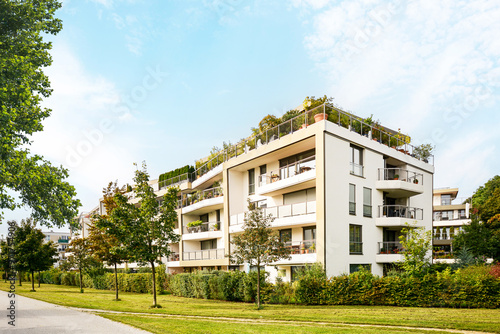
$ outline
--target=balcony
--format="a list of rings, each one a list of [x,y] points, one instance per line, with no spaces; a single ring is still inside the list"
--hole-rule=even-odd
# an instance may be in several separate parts
[[[387,192],[390,197],[395,198],[408,197],[424,193],[423,180],[423,174],[414,172],[399,168],[380,168],[378,171],[378,180],[376,183],[376,189]]]
[[[179,206],[183,208],[183,213],[201,214],[209,212],[217,209],[221,209],[223,205],[223,192],[221,187],[215,187],[217,188],[212,188],[190,194],[184,194],[180,202],[179,201]]]
[[[224,259],[225,255],[224,248],[220,248],[218,249],[199,250],[195,251],[183,252],[182,259],[184,261],[208,260],[210,260]]]
[[[270,207],[262,209],[265,216],[270,215],[276,219],[271,224],[272,227],[280,227],[315,223],[316,219],[316,201],[311,201],[307,202],[304,202],[292,204]],[[235,215],[230,217],[229,233],[235,233],[243,231],[243,225],[245,216],[245,212]]]
[[[410,207],[399,205],[380,205],[379,208],[378,218],[375,219],[375,225],[381,227],[392,227],[396,226],[400,227],[404,227],[405,223],[409,223],[409,220],[417,221],[417,226],[423,226],[421,225],[423,218],[423,209],[419,208]]]
[[[285,189],[288,191],[295,191],[315,186],[316,172],[315,170],[316,164],[315,156],[309,157],[291,164],[284,166],[277,170],[259,176],[259,186],[257,194],[271,196],[279,194]]]
[[[185,226],[183,230],[182,240],[198,240],[220,238],[224,236],[220,230],[221,222],[205,222],[200,225],[192,226]]]
[[[171,253],[169,257],[167,258],[167,262],[176,262],[180,260],[180,254],[178,253]]]
[[[194,178],[194,174],[190,173],[184,173],[184,174],[176,176],[172,178],[159,182],[158,185],[159,190],[162,190],[171,187],[175,186],[179,186],[181,184],[188,182],[192,182]]]
[[[314,238],[313,240],[293,241],[286,242],[285,245],[290,249],[291,253],[291,259],[287,260],[280,260],[272,264],[273,265],[301,264],[306,263],[312,263],[316,262],[316,241]]]
[[[376,257],[376,263],[391,263],[401,261],[404,259],[402,254],[403,248],[399,241],[387,241],[383,242],[378,242],[378,251]]]
[[[58,239],[58,243],[60,243],[67,244],[69,241],[69,239]]]

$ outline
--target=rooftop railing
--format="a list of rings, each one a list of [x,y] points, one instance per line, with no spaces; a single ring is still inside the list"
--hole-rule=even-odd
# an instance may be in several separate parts
[[[311,110],[303,112],[297,116],[282,123],[274,127],[247,138],[233,145],[229,145],[224,149],[211,156],[208,161],[197,167],[192,178],[193,180],[205,174],[224,162],[239,156],[259,147],[270,143],[283,137],[305,128],[311,124],[324,120],[327,120],[351,131],[370,138],[386,146],[394,148],[401,152],[428,163],[433,164],[433,155],[420,158],[418,152],[414,146],[409,143],[410,137],[385,127],[378,124],[367,122],[362,118],[342,110],[330,104],[324,104]]]
[[[177,185],[183,182],[184,181],[188,182],[192,182],[194,180],[194,176],[193,173],[184,173],[184,174],[176,176],[172,178],[159,182],[159,190],[161,190],[168,187]]]

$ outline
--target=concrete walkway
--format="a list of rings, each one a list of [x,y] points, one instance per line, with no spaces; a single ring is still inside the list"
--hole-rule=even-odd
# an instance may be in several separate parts
[[[0,332],[3,333],[43,334],[47,333],[69,333],[73,334],[78,333],[116,333],[146,334],[150,333],[124,324],[119,323],[85,312],[83,312],[17,295],[15,297],[15,328],[7,323],[11,321],[8,317],[9,312],[8,308],[12,299],[8,298],[8,294],[4,291],[0,291]]]

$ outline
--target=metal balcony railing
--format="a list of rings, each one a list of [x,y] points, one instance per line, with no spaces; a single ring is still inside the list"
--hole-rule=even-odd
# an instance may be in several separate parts
[[[264,216],[271,216],[277,219],[291,217],[316,213],[316,201],[310,201],[308,202],[304,202],[284,205],[271,207],[262,208]],[[244,223],[244,214],[240,214],[238,215],[233,215],[230,221],[230,225],[238,225]]]
[[[194,226],[185,226],[183,230],[183,233],[196,233],[212,231],[219,231],[221,226],[220,222],[205,222],[200,225]]]
[[[271,183],[285,179],[315,169],[316,164],[315,156],[312,156],[282,167],[281,166],[278,170],[272,171],[262,175],[259,175],[259,186],[266,184]]]
[[[182,256],[183,261],[205,260],[209,260],[224,259],[225,255],[224,250],[224,248],[220,248],[218,249],[199,250],[195,251],[183,252],[183,258]]]
[[[172,178],[159,182],[158,187],[159,185],[159,190],[161,190],[168,187],[177,185],[183,182],[190,182],[194,181],[194,174],[192,173],[184,173],[184,174],[176,176]]]
[[[434,233],[433,235],[433,239],[436,240],[453,240],[454,238],[455,233]]]
[[[350,165],[350,173],[354,175],[363,177],[364,175],[364,166],[362,165],[351,162]]]
[[[203,200],[213,198],[219,197],[223,195],[223,192],[222,187],[215,187],[217,188],[212,188],[190,194],[183,194],[182,198],[179,203],[180,208],[181,207],[186,207],[186,206],[194,204]]]
[[[379,205],[379,218],[386,218],[384,217],[393,218],[406,218],[410,219],[423,220],[423,209],[419,208],[410,207],[399,205]]]
[[[399,180],[411,183],[419,184],[423,184],[423,174],[410,171],[400,168],[379,168],[378,173],[378,180]]]
[[[169,257],[167,259],[168,262],[178,261],[180,260],[180,256],[179,253],[171,253]]]
[[[388,241],[384,242],[378,242],[378,254],[398,254],[402,252],[403,248],[400,242],[398,241]]]
[[[285,246],[289,248],[290,248],[291,252],[292,255],[297,254],[301,254],[316,253],[316,241],[314,238],[313,240],[293,241],[285,242]]]

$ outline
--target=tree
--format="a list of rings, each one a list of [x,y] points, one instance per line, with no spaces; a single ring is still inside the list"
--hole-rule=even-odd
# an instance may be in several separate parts
[[[402,234],[399,238],[402,246],[404,259],[399,265],[408,275],[413,276],[421,274],[430,266],[431,262],[430,257],[432,242],[432,231],[426,231],[424,227],[415,227],[407,223],[406,222],[406,227],[401,230]]]
[[[10,257],[9,255],[11,247],[9,247],[7,242],[2,240],[1,242],[0,240],[0,266],[5,275],[4,278],[6,283],[8,277],[7,277],[10,271]]]
[[[175,223],[178,218],[175,210],[177,206],[178,200],[177,195],[179,190],[175,187],[169,188],[163,198],[161,205],[159,203],[153,189],[148,185],[149,177],[145,163],[143,163],[142,168],[136,170],[134,179],[135,185],[134,189],[138,202],[136,206],[128,202],[127,197],[122,194],[118,193],[114,196],[117,207],[110,214],[110,220],[116,222],[122,231],[117,234],[126,235],[124,242],[129,251],[131,259],[142,265],[150,265],[152,270],[153,288],[153,307],[162,307],[157,304],[156,291],[156,287],[155,264],[162,264],[161,257],[169,257],[172,253],[168,245],[178,242],[180,238],[178,234],[174,233]]]
[[[57,0],[28,0],[20,1],[8,0],[0,2],[0,166],[0,219],[4,209],[12,210],[24,205],[32,208],[32,217],[41,224],[61,226],[72,221],[80,202],[75,198],[75,188],[64,181],[68,176],[67,170],[62,167],[54,167],[40,156],[31,154],[29,148],[33,133],[43,130],[42,121],[50,115],[50,109],[40,107],[43,96],[48,97],[51,93],[50,82],[41,69],[51,64],[52,60],[50,55],[51,43],[43,41],[42,34],[57,34],[62,28],[61,20],[54,18],[54,13],[61,5]],[[20,196],[20,203],[6,191],[15,191]]]
[[[126,235],[121,227],[123,222],[115,219],[111,220],[109,215],[117,206],[113,196],[116,194],[123,194],[127,191],[126,187],[119,188],[116,182],[110,182],[107,188],[103,188],[103,203],[106,213],[102,215],[96,215],[93,219],[93,223],[90,227],[88,241],[89,247],[93,255],[101,261],[107,263],[107,265],[114,266],[115,282],[115,300],[119,301],[119,290],[117,272],[117,265],[122,263],[129,258],[124,242]]]
[[[21,222],[21,226],[16,229],[14,237],[14,249],[16,257],[16,269],[21,272],[26,271],[31,273],[32,290],[34,293],[34,272],[36,271],[49,269],[55,261],[54,256],[57,256],[57,250],[55,245],[51,242],[44,244],[43,241],[45,237],[41,230],[36,228],[36,223],[31,219],[26,219]]]
[[[78,269],[79,273],[80,289],[80,293],[84,293],[83,286],[83,278],[82,273],[90,266],[91,258],[91,253],[85,238],[72,239],[67,250],[69,252],[72,254],[68,257],[68,261],[73,265],[71,266]]]
[[[243,226],[243,233],[233,237],[231,243],[235,246],[235,250],[230,256],[232,261],[238,264],[246,263],[257,266],[257,308],[261,309],[260,296],[260,271],[261,265],[267,265],[282,259],[291,259],[290,253],[291,249],[284,243],[289,240],[281,240],[277,232],[272,230],[270,226],[274,219],[271,215],[266,217],[262,209],[256,208],[254,204],[249,203],[248,207],[249,211],[245,215]]]
[[[500,176],[496,175],[476,190],[470,200],[472,206],[471,223],[463,226],[463,232],[456,235],[453,241],[453,247],[456,251],[466,248],[476,257],[486,256],[495,260],[500,260]]]

